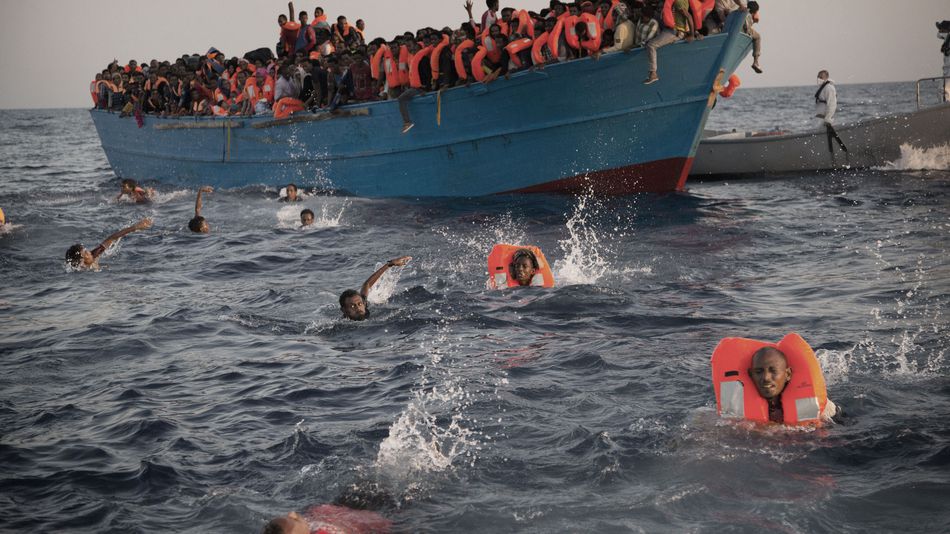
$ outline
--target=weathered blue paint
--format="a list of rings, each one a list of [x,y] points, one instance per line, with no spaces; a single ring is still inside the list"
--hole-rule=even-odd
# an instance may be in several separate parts
[[[743,21],[735,14],[726,27],[733,31],[695,42],[670,45],[659,50],[659,82],[646,86],[641,83],[647,72],[645,50],[608,54],[597,60],[579,60],[514,74],[511,79],[444,90],[441,96],[441,125],[437,125],[438,97],[433,93],[414,99],[409,107],[416,126],[404,135],[396,101],[356,104],[340,109],[352,115],[299,123],[301,113],[283,122],[267,118],[162,118],[146,116],[144,127],[138,128],[134,119],[95,109],[91,113],[107,156],[117,176],[189,185],[206,184],[218,187],[239,187],[256,184],[279,185],[289,183],[333,189],[369,197],[418,196],[474,196],[521,190],[572,189],[582,186],[583,180],[562,180],[591,173],[608,180],[614,171],[636,178],[620,187],[605,187],[605,181],[592,182],[592,187],[615,193],[682,189],[709,111],[707,100],[720,67],[729,75],[750,50],[752,40],[737,31]]]

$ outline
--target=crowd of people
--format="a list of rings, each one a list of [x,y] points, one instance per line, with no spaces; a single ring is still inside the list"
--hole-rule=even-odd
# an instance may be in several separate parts
[[[482,17],[475,19],[471,0],[464,5],[469,19],[457,28],[424,28],[387,39],[379,38],[366,42],[364,20],[351,25],[344,15],[331,22],[321,6],[314,9],[312,21],[307,11],[296,12],[293,2],[288,4],[288,13],[279,15],[276,54],[269,48],[259,48],[240,57],[229,57],[213,47],[204,55],[185,55],[174,61],[129,62],[124,66],[114,61],[96,75],[89,88],[95,107],[134,115],[140,122],[144,113],[171,116],[238,116],[269,115],[280,119],[302,110],[331,109],[352,102],[403,98],[403,102],[418,94],[476,82],[487,83],[516,71],[645,46],[651,63],[644,84],[659,80],[655,49],[682,40],[692,41],[721,31],[730,12],[741,10],[748,14],[744,31],[755,40],[753,68],[759,73],[760,38],[752,27],[759,17],[756,1],[736,0],[610,0],[566,2],[555,0],[539,12],[499,7],[499,0],[488,0]],[[404,113],[405,132],[413,125]]]

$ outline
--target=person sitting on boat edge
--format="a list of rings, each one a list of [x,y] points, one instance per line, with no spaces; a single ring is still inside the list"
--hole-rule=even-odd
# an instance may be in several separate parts
[[[195,216],[188,222],[188,228],[194,233],[210,233],[210,226],[206,219],[201,215],[202,205],[202,193],[212,193],[213,189],[209,186],[205,186],[200,188],[197,194],[195,206]]]
[[[66,251],[65,258],[66,263],[74,269],[88,269],[97,270],[99,257],[113,244],[123,237],[131,233],[147,229],[152,226],[152,220],[148,218],[144,218],[131,226],[121,230],[109,236],[91,251],[84,248],[82,244],[76,244],[72,246]]]
[[[139,186],[135,180],[129,179],[122,179],[120,186],[120,192],[116,198],[116,201],[120,200],[127,195],[133,202],[138,204],[145,203],[149,203],[154,192],[154,190],[149,189],[147,190]]]
[[[753,27],[759,20],[759,4],[754,0],[748,1],[748,11],[744,25],[743,32],[750,36],[753,41],[753,63],[751,67],[756,73],[761,74],[763,70],[760,65],[759,60],[761,53],[761,36]]]
[[[665,5],[663,20],[666,27],[645,45],[647,51],[649,66],[648,77],[642,82],[648,85],[659,81],[657,65],[657,49],[684,39],[689,42],[701,37],[694,26],[693,17],[689,14],[689,0],[670,0],[669,4]]]
[[[791,380],[793,371],[788,365],[788,359],[782,351],[774,347],[767,346],[756,351],[753,356],[751,366],[748,373],[756,387],[758,394],[768,402],[768,417],[771,422],[780,423],[785,423],[781,394]],[[840,415],[838,407],[829,398],[820,415],[821,422],[830,422]]]
[[[369,311],[367,305],[368,294],[372,288],[386,271],[392,267],[397,266],[405,266],[412,258],[409,256],[403,256],[386,262],[383,266],[376,270],[364,283],[359,292],[352,290],[347,290],[342,293],[339,298],[339,302],[343,315],[348,319],[355,321],[362,321],[369,317]]]
[[[305,209],[301,211],[300,216],[301,227],[305,227],[310,226],[314,223],[315,216],[313,211],[309,209]]]

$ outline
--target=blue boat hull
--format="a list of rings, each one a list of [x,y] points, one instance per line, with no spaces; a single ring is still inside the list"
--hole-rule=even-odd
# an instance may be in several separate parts
[[[750,39],[735,31],[696,42],[674,44],[659,50],[660,81],[647,87],[641,83],[648,69],[644,49],[547,66],[544,70],[522,72],[488,85],[477,83],[415,98],[409,108],[416,126],[406,134],[401,133],[402,120],[395,100],[342,107],[338,113],[298,114],[278,122],[269,117],[241,118],[163,118],[147,116],[141,129],[132,118],[94,109],[91,113],[109,162],[118,177],[189,185],[206,184],[224,188],[294,183],[369,197],[476,196],[511,192],[571,191],[588,188],[604,194],[682,191],[709,111],[709,92],[721,68],[729,75],[750,50]],[[737,19],[730,19],[728,28],[735,28]]]

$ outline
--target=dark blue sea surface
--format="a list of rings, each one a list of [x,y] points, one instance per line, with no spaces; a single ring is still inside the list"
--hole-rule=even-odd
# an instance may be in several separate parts
[[[367,199],[311,194],[299,205],[281,204],[274,189],[218,190],[204,199],[211,235],[189,233],[195,191],[155,184],[157,201],[146,206],[114,201],[119,188],[85,110],[0,111],[0,204],[13,226],[0,233],[0,531],[258,533],[269,518],[334,500],[352,488],[386,494],[377,509],[402,532],[950,532],[950,254],[950,172],[939,154],[929,154],[932,171],[862,171],[689,184],[688,193],[603,199],[581,196],[509,196],[473,199]],[[846,411],[843,423],[814,430],[758,429],[717,418],[708,358],[721,337],[742,336],[775,341],[794,330],[816,348],[832,399]],[[493,243],[539,244],[554,266],[556,289],[486,290],[486,257]],[[801,100],[807,118],[811,87],[744,91],[715,111],[709,128],[761,128],[798,121],[798,110],[776,111],[775,103]],[[913,86],[841,86],[841,121],[913,107]],[[389,271],[372,297],[372,319],[358,324],[341,319],[336,297],[346,288],[357,288],[383,261],[406,254],[414,258],[406,268]],[[155,220],[153,229],[128,236],[102,258],[100,272],[68,272],[64,252],[74,242],[90,246],[145,215]],[[316,227],[301,231],[295,222],[305,206],[318,214]]]

